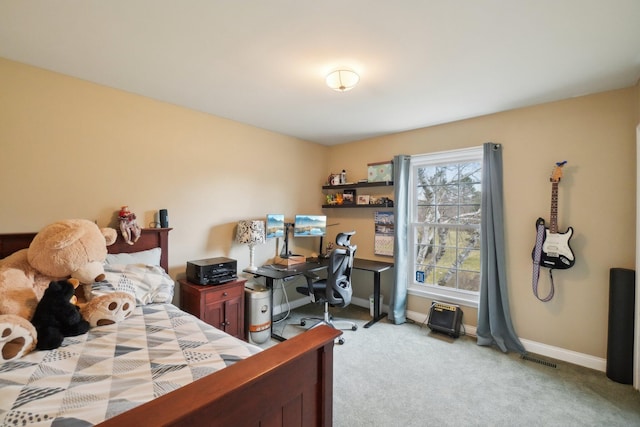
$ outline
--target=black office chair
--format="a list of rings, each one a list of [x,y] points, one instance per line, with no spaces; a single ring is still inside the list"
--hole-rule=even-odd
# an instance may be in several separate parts
[[[345,307],[350,304],[352,295],[351,276],[353,261],[357,246],[351,244],[350,239],[356,231],[339,233],[336,238],[337,247],[330,252],[326,279],[321,279],[317,276],[311,275],[305,275],[307,282],[307,287],[297,287],[296,289],[299,293],[310,296],[312,301],[318,303],[324,303],[324,318],[307,317],[301,319],[300,325],[305,327],[307,320],[318,320],[312,327],[324,324],[343,330],[350,329],[356,331],[358,326],[353,322],[345,320],[335,320],[329,313],[329,306],[338,307]],[[347,323],[349,328],[341,328],[336,326],[336,322]],[[338,339],[338,344],[344,344],[345,340],[342,336]]]

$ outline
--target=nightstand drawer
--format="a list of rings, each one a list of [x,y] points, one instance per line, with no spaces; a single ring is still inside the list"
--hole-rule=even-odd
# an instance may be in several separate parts
[[[205,298],[205,304],[208,304],[238,297],[244,295],[244,287],[234,286],[236,287],[231,288],[216,290],[210,290],[206,293]]]

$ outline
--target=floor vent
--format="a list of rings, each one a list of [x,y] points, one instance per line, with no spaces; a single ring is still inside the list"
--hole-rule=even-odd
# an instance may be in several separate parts
[[[535,358],[531,356],[527,355],[522,355],[521,358],[525,360],[531,361],[546,366],[554,368],[557,368],[556,364],[554,363]]]

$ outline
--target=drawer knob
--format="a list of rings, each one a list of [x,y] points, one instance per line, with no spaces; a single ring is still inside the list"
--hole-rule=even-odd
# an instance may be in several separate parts
[[[225,297],[229,295],[228,294],[227,292],[223,292],[223,296]]]

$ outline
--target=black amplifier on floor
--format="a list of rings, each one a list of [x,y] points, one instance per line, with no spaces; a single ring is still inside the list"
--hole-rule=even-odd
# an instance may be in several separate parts
[[[460,327],[463,313],[459,306],[456,305],[438,302],[433,302],[429,313],[428,326],[432,331],[441,332],[455,338],[459,337],[460,333]]]
[[[186,272],[187,280],[192,283],[203,285],[217,285],[226,283],[237,279],[237,261],[229,258],[220,257],[191,261],[187,262]]]

